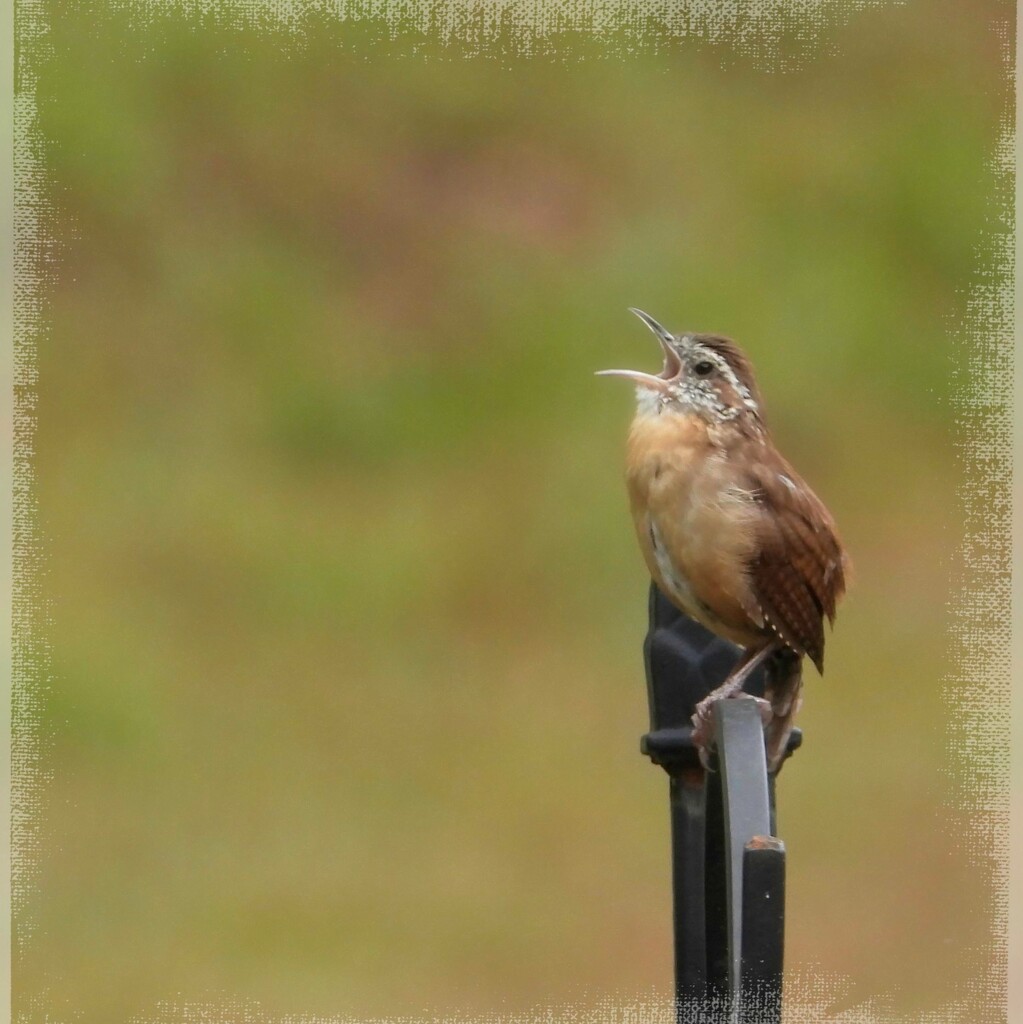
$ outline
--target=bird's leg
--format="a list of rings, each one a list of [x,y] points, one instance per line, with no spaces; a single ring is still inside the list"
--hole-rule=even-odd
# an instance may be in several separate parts
[[[784,758],[795,717],[802,704],[800,693],[802,682],[802,658],[789,650],[790,657],[778,656],[769,669],[766,695],[771,704],[773,715],[765,730],[765,742],[768,770],[773,773],[779,769]]]
[[[740,695],[757,701],[765,726],[770,722],[773,714],[771,706],[766,700],[741,693],[744,682],[770,655],[785,645],[776,638],[769,638],[758,646],[754,645],[746,649],[736,665],[723,683],[697,704],[692,720],[693,726],[692,738],[704,767],[709,768],[708,752],[713,743],[714,730],[711,709],[714,703]]]

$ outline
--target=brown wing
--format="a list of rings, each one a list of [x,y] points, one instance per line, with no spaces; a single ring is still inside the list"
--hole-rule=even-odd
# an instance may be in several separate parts
[[[758,536],[757,553],[749,567],[751,587],[764,612],[765,622],[794,650],[809,657],[823,673],[824,636],[823,617],[833,622],[837,602],[844,592],[847,561],[831,517],[824,505],[786,462],[772,453],[772,457],[752,465],[749,474],[750,489],[761,510],[757,526]]]

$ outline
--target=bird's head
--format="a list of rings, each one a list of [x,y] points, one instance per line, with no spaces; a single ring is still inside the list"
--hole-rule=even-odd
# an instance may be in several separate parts
[[[636,384],[638,412],[653,415],[665,413],[698,414],[717,422],[749,417],[761,418],[761,403],[751,364],[735,343],[727,338],[715,335],[686,333],[673,335],[646,313],[632,307],[631,312],[640,318],[656,336],[661,346],[664,359],[662,370],[656,375],[639,371],[616,369],[599,371],[598,375],[625,376]]]

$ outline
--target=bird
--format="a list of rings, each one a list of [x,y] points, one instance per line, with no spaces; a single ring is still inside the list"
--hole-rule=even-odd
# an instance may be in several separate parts
[[[845,592],[852,567],[829,510],[776,447],[766,424],[762,399],[751,362],[734,340],[718,334],[671,333],[644,311],[629,308],[659,339],[664,362],[660,374],[618,369],[598,371],[598,375],[625,377],[635,384],[636,408],[626,443],[625,476],[633,522],[645,563],[654,582],[677,608],[712,632],[744,649],[735,666],[722,683],[697,704],[692,718],[694,743],[705,767],[710,767],[714,733],[711,707],[718,701],[743,696],[758,702],[765,730],[765,754],[769,771],[779,770],[801,700],[803,658],[808,658],[823,675],[826,618],[833,627],[837,605]],[[766,668],[765,698],[744,694],[743,684],[761,664]]]

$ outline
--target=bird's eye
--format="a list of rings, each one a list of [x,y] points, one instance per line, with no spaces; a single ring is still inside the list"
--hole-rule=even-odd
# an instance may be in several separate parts
[[[693,368],[694,372],[697,376],[704,377],[710,374],[714,368],[714,364],[709,361],[705,360],[695,364]]]

